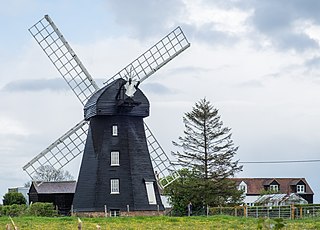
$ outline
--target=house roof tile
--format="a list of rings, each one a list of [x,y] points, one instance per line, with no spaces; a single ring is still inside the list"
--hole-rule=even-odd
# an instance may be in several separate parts
[[[259,195],[264,188],[269,185],[274,181],[276,181],[279,185],[279,192],[281,193],[290,194],[292,190],[291,187],[292,185],[296,185],[300,182],[302,181],[306,186],[305,193],[308,194],[314,194],[311,188],[307,182],[305,178],[232,178],[236,183],[238,186],[243,180],[247,185],[247,194],[258,195]]]

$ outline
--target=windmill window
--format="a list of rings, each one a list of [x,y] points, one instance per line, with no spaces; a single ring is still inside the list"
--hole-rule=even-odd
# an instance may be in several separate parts
[[[112,151],[110,157],[111,155],[111,164],[109,165],[114,166],[119,166],[119,152],[117,151]]]
[[[148,181],[145,182],[147,194],[148,198],[149,204],[156,204],[156,199],[154,187],[154,182],[146,182]]]
[[[297,193],[304,193],[305,191],[305,186],[303,185],[297,185]]]
[[[118,194],[120,193],[119,188],[119,179],[111,179],[110,184],[111,182],[111,194]]]
[[[112,136],[118,136],[118,126],[117,125],[113,125],[112,128]]]

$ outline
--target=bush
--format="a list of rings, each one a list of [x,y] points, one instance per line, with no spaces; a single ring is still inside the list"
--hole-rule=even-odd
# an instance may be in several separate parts
[[[10,205],[17,204],[19,205],[26,204],[27,201],[26,200],[22,193],[16,192],[8,192],[10,193],[6,193],[3,198],[3,204],[6,205]]]
[[[35,203],[31,205],[30,204],[29,211],[29,215],[36,216],[43,216],[50,217],[57,216],[58,214],[57,210],[55,210],[55,208],[53,204],[51,203],[43,203],[37,202],[39,203]]]
[[[23,204],[23,205],[12,204],[14,205],[5,205],[0,207],[0,216],[19,216],[24,215],[27,211],[27,205]]]

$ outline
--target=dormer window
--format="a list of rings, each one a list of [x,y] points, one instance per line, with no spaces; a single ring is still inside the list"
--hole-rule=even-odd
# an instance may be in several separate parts
[[[238,189],[241,190],[242,190],[245,195],[247,192],[247,184],[243,181],[239,184]]]
[[[270,185],[269,190],[274,192],[278,192],[279,190],[279,186],[277,185]]]
[[[297,193],[305,193],[305,186],[303,185],[297,185],[296,189],[297,187]]]

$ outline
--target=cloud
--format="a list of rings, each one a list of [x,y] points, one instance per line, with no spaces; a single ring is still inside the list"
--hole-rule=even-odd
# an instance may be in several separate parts
[[[314,69],[319,69],[320,67],[320,58],[319,56],[315,56],[317,57],[314,57],[305,61],[305,65],[307,68]]]
[[[236,83],[236,87],[251,88],[259,88],[263,87],[263,85],[261,81],[255,80],[247,80],[249,81],[244,81],[237,84]]]
[[[215,29],[215,23],[209,22],[211,23],[200,24],[202,25],[197,26],[190,24],[182,24],[181,27],[184,31],[190,42],[191,41],[197,41],[201,42],[206,43],[209,45],[218,45],[216,44],[222,45],[220,44],[227,45],[234,44],[239,40],[237,36],[234,34],[229,33]]]
[[[144,83],[143,86],[144,91],[156,94],[173,94],[174,92],[173,90],[169,88],[162,84],[158,83]]]
[[[27,129],[20,124],[19,121],[6,117],[0,117],[0,122],[1,126],[0,135],[7,135],[11,134],[19,136],[24,136],[28,134],[28,133]]]
[[[168,70],[168,75],[183,74],[200,74],[205,73],[209,71],[211,71],[211,69],[201,67],[193,66],[185,66],[183,67],[175,68]]]
[[[7,91],[11,92],[20,91],[38,91],[47,90],[58,91],[67,90],[69,89],[67,84],[63,79],[59,78],[55,78],[53,79],[34,79],[18,80],[7,83],[1,90],[2,91]]]
[[[316,23],[320,23],[320,16],[316,9],[319,9],[320,5],[320,1],[305,1],[297,0],[293,1],[285,0],[283,1],[271,0],[269,1],[254,1],[252,5],[254,9],[254,13],[249,21],[256,30],[265,36],[279,49],[293,49],[297,51],[304,51],[305,49],[320,47],[316,41],[303,31],[297,31],[296,21],[312,19]]]
[[[116,23],[122,26],[126,26],[134,36],[142,39],[156,34],[164,34],[167,30],[168,27],[173,27],[172,22],[176,21],[175,18],[179,16],[183,10],[184,6],[183,2],[179,0],[173,1],[152,1],[146,0],[130,1],[126,1],[120,2],[116,0],[110,0],[105,2],[108,11],[113,12]]]

